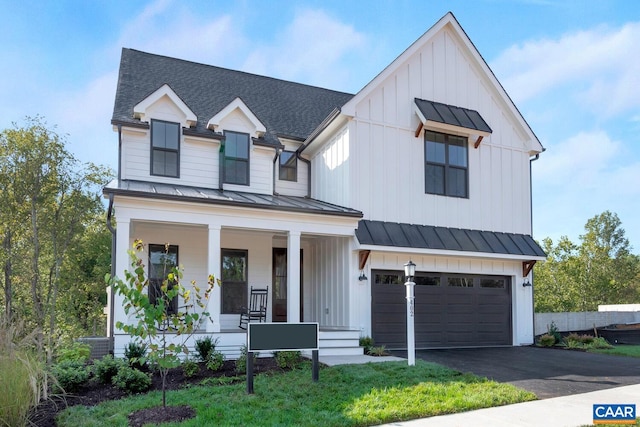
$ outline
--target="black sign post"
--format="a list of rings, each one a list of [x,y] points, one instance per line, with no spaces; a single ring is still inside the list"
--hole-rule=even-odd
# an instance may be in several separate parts
[[[260,351],[289,351],[312,350],[312,378],[315,383],[319,378],[319,323],[249,323],[247,326],[247,361],[246,365],[247,369],[247,394],[253,394],[253,352]]]

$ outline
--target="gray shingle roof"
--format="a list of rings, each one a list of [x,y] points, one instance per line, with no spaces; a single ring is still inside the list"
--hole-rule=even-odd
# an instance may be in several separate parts
[[[546,257],[545,253],[532,237],[524,234],[506,233],[420,225],[364,220],[360,220],[356,232],[356,236],[362,245],[388,246],[425,249],[476,252],[537,257]]]
[[[167,200],[177,200],[181,201],[262,209],[328,215],[332,215],[361,218],[363,213],[354,209],[344,207],[310,198],[290,196],[250,193],[170,184],[131,180],[114,180],[102,189],[105,194],[110,194]]]
[[[485,121],[477,111],[436,102],[415,98],[415,103],[420,110],[424,117],[428,120],[469,129],[492,133],[491,129]]]
[[[238,96],[266,127],[267,132],[264,138],[266,143],[279,145],[275,135],[286,135],[303,140],[336,108],[345,104],[354,95],[311,86],[217,67],[123,48],[114,108],[112,119],[112,123],[139,124],[138,120],[133,118],[133,107],[164,84],[168,84],[196,115],[198,120],[195,132],[204,135],[214,134],[205,127],[210,119]]]

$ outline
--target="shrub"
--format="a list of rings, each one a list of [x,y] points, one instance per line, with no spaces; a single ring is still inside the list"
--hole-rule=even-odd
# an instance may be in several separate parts
[[[246,345],[243,345],[240,350],[241,353],[235,363],[236,371],[240,373],[245,373],[246,371],[247,355],[247,349]],[[253,352],[253,358],[254,364],[259,354],[259,352]]]
[[[609,343],[608,343],[606,339],[602,337],[598,337],[593,339],[593,341],[589,344],[589,348],[598,349],[610,349],[615,347]]]
[[[211,337],[207,336],[207,337],[200,339],[195,340],[195,350],[197,354],[200,361],[205,362],[209,360],[210,356],[215,350],[215,348],[218,342],[218,339],[213,340]]]
[[[87,382],[89,378],[89,371],[83,362],[68,360],[51,366],[51,372],[57,382],[57,387],[60,391],[68,393],[77,391],[81,385]]]
[[[190,378],[196,375],[199,371],[199,365],[195,362],[191,360],[186,360],[182,363],[181,367],[185,376],[188,378]]]
[[[146,370],[148,367],[146,360],[147,344],[133,341],[128,343],[124,350],[125,359],[126,359],[130,367],[140,370]]]
[[[539,344],[544,347],[550,347],[554,345],[555,345],[556,341],[555,337],[553,335],[549,334],[543,334],[539,339]]]
[[[104,384],[111,384],[114,376],[117,375],[118,371],[128,365],[121,359],[114,359],[112,355],[105,355],[102,359],[94,361],[93,368],[93,372],[100,382]]]
[[[374,344],[374,340],[370,337],[368,336],[364,336],[366,337],[360,337],[359,342],[359,346],[364,348],[364,353],[368,355],[370,351]]]
[[[151,378],[145,373],[130,367],[124,367],[113,377],[112,381],[113,385],[129,393],[138,393],[147,391],[151,386]]]
[[[557,326],[554,321],[552,321],[548,328],[548,335],[550,335],[554,337],[555,343],[560,343],[562,340],[562,336]]]
[[[383,344],[382,346],[371,347],[369,352],[368,354],[372,356],[384,356],[388,355],[386,348]]]
[[[57,352],[57,356],[56,361],[59,363],[68,361],[72,361],[84,363],[88,361],[90,356],[91,350],[91,346],[88,344],[75,341],[69,345],[61,347]]]
[[[301,362],[301,355],[300,351],[282,351],[278,352],[275,352],[275,359],[278,366],[283,369],[294,369],[300,366]]]
[[[208,360],[206,361],[206,365],[207,369],[208,369],[215,372],[222,368],[225,359],[223,354],[221,352],[217,351],[213,351],[209,356]]]

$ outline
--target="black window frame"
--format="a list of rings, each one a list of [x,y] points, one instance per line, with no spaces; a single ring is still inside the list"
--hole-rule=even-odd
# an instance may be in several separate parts
[[[156,305],[157,298],[161,293],[160,288],[163,282],[174,267],[179,266],[179,249],[178,245],[154,244],[148,244],[149,285],[148,290],[149,302],[154,305]],[[169,268],[165,265],[162,277],[154,277],[154,270],[152,267],[152,253],[159,253],[163,254],[168,253],[175,253],[175,265],[170,266]],[[178,314],[178,296],[176,296],[169,302],[165,302],[165,310],[167,314]],[[169,283],[169,287],[172,289],[173,283]]]
[[[223,183],[227,184],[242,185],[250,186],[250,162],[251,140],[250,135],[246,133],[225,130],[224,133],[225,137],[223,155]],[[246,158],[242,157],[230,156],[228,154],[229,150],[229,146],[231,139],[228,137],[231,135],[242,136],[246,138]],[[232,180],[228,175],[228,162],[239,163],[246,163],[245,183],[241,180]],[[237,173],[235,177],[237,178]]]
[[[506,289],[511,287],[511,276],[505,275],[493,275],[466,273],[449,273],[425,271],[415,271],[414,282],[416,286],[445,287],[465,289],[475,288],[481,292],[487,292],[484,290]],[[402,270],[373,269],[372,274],[373,278],[371,282],[375,285],[404,285],[406,279]],[[463,281],[467,281],[464,286],[459,286]],[[379,281],[383,278],[383,282]]]
[[[447,134],[430,130],[425,130],[424,137],[424,157],[425,167],[424,171],[425,177],[425,194],[439,195],[448,197],[469,198],[469,147],[468,138],[463,136]],[[428,158],[429,154],[428,145],[429,142],[444,143],[444,162]],[[450,158],[451,147],[463,147],[465,152],[464,166],[454,164]],[[432,189],[434,184],[429,181],[430,175],[430,170],[435,171],[439,169],[442,171],[442,189]],[[451,188],[454,173],[464,171],[464,192],[459,191],[459,187]],[[434,141],[435,138],[429,139],[429,134],[438,135],[444,138],[444,142]],[[462,144],[455,143],[451,141],[453,138],[462,140]]]
[[[242,249],[229,249],[223,248],[221,251],[221,314],[240,314],[242,306],[246,308],[248,296],[248,250]],[[232,280],[225,276],[225,266],[224,261],[226,256],[239,256],[244,257],[244,280]]]
[[[283,150],[279,157],[279,180],[293,182],[297,182],[297,168],[298,162],[296,152],[294,151]],[[283,165],[283,153],[291,154],[291,157]],[[291,161],[293,161],[293,165],[290,165]]]
[[[180,123],[161,120],[152,119],[150,123],[150,175],[176,178],[180,178],[180,157],[181,135],[181,128]],[[175,149],[166,147],[166,142],[161,147],[157,142],[154,133],[154,127],[158,124],[177,126],[177,144]],[[175,167],[176,172],[175,175],[166,173],[166,158],[164,164],[164,173],[155,170],[155,162],[156,152],[159,156],[160,153],[167,154],[176,154]]]

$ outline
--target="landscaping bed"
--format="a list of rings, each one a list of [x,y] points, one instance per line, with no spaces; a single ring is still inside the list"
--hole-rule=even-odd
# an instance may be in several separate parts
[[[42,427],[55,426],[55,418],[58,413],[69,407],[77,405],[94,406],[106,401],[115,400],[130,396],[131,395],[111,384],[101,384],[94,377],[73,394],[57,395],[40,403],[31,413],[29,419],[33,426]],[[166,385],[167,390],[175,390],[188,386],[210,381],[214,384],[231,384],[245,381],[245,376],[237,372],[235,361],[225,361],[222,367],[215,371],[206,368],[204,363],[199,363],[198,373],[190,377],[186,377],[181,367],[169,370]],[[175,410],[163,411],[152,408],[154,413],[131,414],[130,425],[135,426],[142,425],[140,421],[149,422],[178,421],[185,418],[180,417],[181,413]],[[279,368],[274,358],[258,358],[254,365],[254,373],[277,372],[285,371]],[[152,382],[150,391],[162,390],[162,383],[159,374],[154,372],[151,376]]]

